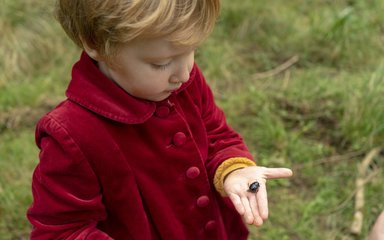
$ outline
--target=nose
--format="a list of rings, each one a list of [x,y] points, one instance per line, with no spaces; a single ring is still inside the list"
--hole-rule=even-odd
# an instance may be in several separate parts
[[[172,83],[183,83],[188,81],[190,76],[190,67],[188,65],[184,65],[183,63],[183,65],[179,67],[175,73],[171,76],[170,81]]]
[[[181,71],[179,77],[179,81],[183,83],[188,81],[190,77],[190,68],[189,66],[185,66]]]

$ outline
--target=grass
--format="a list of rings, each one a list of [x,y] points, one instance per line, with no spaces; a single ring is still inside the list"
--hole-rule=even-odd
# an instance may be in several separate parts
[[[384,2],[380,0],[364,1],[345,0],[327,1],[274,0],[268,2],[247,0],[239,1],[223,0],[222,13],[214,33],[198,51],[197,60],[216,94],[218,103],[225,111],[231,125],[243,135],[251,151],[257,158],[259,164],[272,167],[287,166],[294,169],[295,176],[288,180],[269,181],[270,219],[260,228],[249,227],[252,233],[251,239],[341,239],[346,236],[355,239],[365,239],[376,217],[384,208],[384,187],[383,154],[376,157],[369,171],[377,173],[365,185],[364,221],[361,234],[353,237],[349,231],[354,211],[354,194],[356,190],[357,165],[373,147],[383,147],[384,137],[384,24]],[[69,79],[71,66],[78,57],[79,50],[69,41],[51,15],[52,3],[43,4],[39,1],[4,0],[0,13],[0,26],[2,33],[0,40],[0,191],[0,239],[27,239],[30,227],[25,218],[25,211],[31,201],[30,182],[32,172],[37,160],[38,152],[33,142],[34,124],[42,112],[64,97],[64,91]],[[257,79],[254,74],[274,69],[295,55],[299,60],[285,71],[277,73],[265,78]]]
[[[30,176],[31,171],[34,167],[35,163],[34,159],[37,154],[37,150],[32,143],[34,139],[32,129],[21,129],[16,132],[6,132],[1,135],[1,141],[0,152],[2,157],[0,163],[1,174],[0,185],[0,217],[1,215],[0,227],[1,239],[18,239],[23,238],[27,239],[27,231],[30,227],[26,220],[25,214],[27,205],[30,205],[32,199],[30,191]]]

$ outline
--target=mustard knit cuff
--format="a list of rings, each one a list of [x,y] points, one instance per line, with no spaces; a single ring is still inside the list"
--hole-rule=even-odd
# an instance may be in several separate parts
[[[255,162],[247,158],[240,157],[236,157],[234,158],[230,158],[221,163],[217,169],[214,178],[214,185],[216,189],[222,196],[226,196],[223,185],[225,177],[230,173],[235,170],[251,166],[256,166]]]

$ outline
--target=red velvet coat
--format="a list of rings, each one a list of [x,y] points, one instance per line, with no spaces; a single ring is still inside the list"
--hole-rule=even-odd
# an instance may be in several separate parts
[[[28,212],[28,217],[33,226],[31,239],[135,239],[139,240],[160,239],[171,240],[196,239],[231,239],[235,240],[246,239],[248,232],[240,217],[236,212],[228,199],[220,197],[213,186],[213,177],[218,166],[225,160],[232,157],[243,157],[252,158],[239,135],[227,125],[222,111],[215,105],[212,94],[197,66],[193,68],[189,81],[184,84],[181,89],[162,102],[152,102],[136,99],[128,94],[103,75],[89,57],[84,52],[79,62],[74,65],[71,81],[66,93],[68,98],[39,121],[36,132],[36,141],[40,150],[40,161],[35,170],[32,182],[34,201]]]

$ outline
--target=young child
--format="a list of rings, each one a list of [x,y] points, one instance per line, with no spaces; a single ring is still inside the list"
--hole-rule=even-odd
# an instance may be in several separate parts
[[[32,184],[34,201],[27,214],[33,228],[30,239],[136,239],[140,240],[159,239],[202,239],[239,240],[247,238],[248,232],[243,222],[260,226],[268,216],[266,179],[290,177],[291,170],[284,168],[268,168],[256,166],[241,137],[228,126],[222,111],[215,105],[212,94],[199,68],[194,62],[194,51],[212,30],[219,12],[219,0],[59,0],[57,6],[57,18],[70,38],[84,50],[79,61],[73,66],[72,79],[66,92],[67,99],[40,120],[36,130],[36,141],[40,151],[40,161],[35,170]]]

